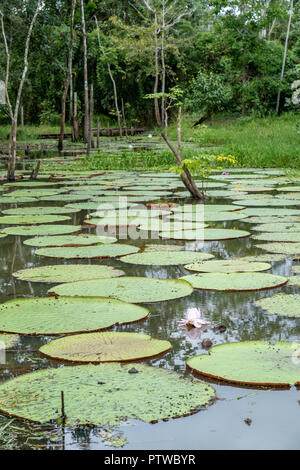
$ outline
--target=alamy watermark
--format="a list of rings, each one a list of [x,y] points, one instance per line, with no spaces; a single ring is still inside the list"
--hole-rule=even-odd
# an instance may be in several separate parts
[[[1,80],[0,81],[0,105],[5,105],[6,103],[6,99],[5,86],[5,82]]]
[[[164,203],[153,204],[149,206],[128,201],[127,197],[120,197],[118,202],[108,202],[99,205],[96,211],[92,216],[95,220],[96,232],[99,237],[117,237],[121,240],[125,240],[129,239],[134,240],[142,239],[146,240],[165,239],[169,237],[178,240],[185,240],[187,232],[190,237],[188,239],[199,242],[198,249],[204,244],[204,205],[187,205],[172,207]]]

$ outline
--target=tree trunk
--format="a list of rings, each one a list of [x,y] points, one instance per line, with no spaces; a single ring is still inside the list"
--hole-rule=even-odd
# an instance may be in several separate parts
[[[84,136],[84,140],[87,144],[88,140],[88,136],[89,116],[89,104],[88,81],[88,77],[87,54],[87,41],[86,28],[84,8],[84,4],[83,0],[81,0],[81,8],[82,22],[83,42],[84,64],[84,128],[83,132]]]
[[[276,112],[277,116],[279,114],[280,108],[281,91],[281,87],[284,76],[285,68],[286,64],[286,60],[288,48],[289,37],[290,33],[292,19],[293,15],[294,5],[294,0],[291,0],[290,5],[290,12],[287,30],[285,44],[283,58],[281,74],[280,79],[280,86],[277,97]]]
[[[10,131],[9,140],[9,158],[8,165],[7,182],[11,182],[15,181],[15,172],[16,158],[17,136],[17,122],[14,120],[12,123]]]
[[[157,94],[158,90],[159,80],[159,57],[158,36],[158,30],[156,29],[154,34],[155,40],[155,77],[154,90],[154,94]],[[162,123],[160,114],[159,105],[158,99],[156,97],[154,98],[154,102],[156,121],[158,126],[161,127]],[[155,28],[157,28],[157,14],[155,14]]]
[[[94,100],[94,88],[92,83],[90,91],[90,107],[89,126],[89,136],[87,150],[87,155],[90,155],[90,149],[94,147],[93,142],[93,120]]]
[[[61,120],[60,131],[60,135],[58,143],[58,150],[61,151],[63,150],[64,136],[65,132],[65,128],[66,108],[66,103],[70,81],[70,75],[68,74],[65,81],[64,91],[62,96],[61,107],[62,105],[61,112]]]
[[[72,136],[73,142],[78,142],[79,140],[79,126],[78,122],[77,103],[77,94],[75,91],[74,98],[74,106],[73,121],[72,132]]]

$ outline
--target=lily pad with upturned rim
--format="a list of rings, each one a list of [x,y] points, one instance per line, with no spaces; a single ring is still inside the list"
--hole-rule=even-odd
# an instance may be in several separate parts
[[[300,231],[291,232],[285,231],[287,232],[270,232],[264,233],[257,235],[252,235],[252,239],[257,240],[273,242],[285,242],[289,243],[296,242],[300,243]]]
[[[114,268],[110,266],[102,265],[69,264],[67,265],[63,264],[59,265],[44,266],[26,269],[15,272],[13,276],[20,280],[31,282],[62,283],[74,282],[76,281],[97,279],[119,277],[123,276],[125,273],[122,271]]]
[[[125,362],[151,358],[167,352],[171,349],[171,342],[154,339],[148,335],[139,333],[123,332],[105,332],[103,333],[94,333],[74,335],[52,341],[41,347],[40,352],[45,355],[54,359],[72,362],[86,362],[90,363],[111,362]]]
[[[272,253],[278,253],[288,255],[300,255],[300,243],[295,243],[274,242],[272,243],[268,243],[256,245],[254,246],[256,247]]]
[[[261,262],[254,262],[244,261],[241,259],[231,259],[227,260],[222,260],[202,261],[190,264],[183,267],[188,271],[213,273],[218,272],[226,273],[251,272],[256,272],[265,271],[271,269],[272,267],[269,263]]]
[[[0,225],[36,225],[53,223],[64,222],[71,219],[69,216],[47,215],[33,215],[15,216],[9,215],[7,216],[0,217]]]
[[[218,345],[211,348],[209,354],[203,354],[192,358],[187,361],[187,366],[196,372],[212,379],[224,381],[238,385],[252,385],[260,387],[280,387],[286,388],[293,384],[300,385],[299,365],[298,362],[292,360],[295,349],[295,344],[281,341],[271,344],[266,341],[249,341],[247,342],[228,343]]]
[[[0,385],[0,411],[10,415],[40,423],[44,423],[61,418],[61,391],[64,391],[65,411],[65,424],[70,426],[85,425],[119,425],[128,419],[138,419],[148,423],[164,419],[170,419],[195,413],[212,403],[215,399],[215,391],[210,385],[199,382],[192,382],[182,378],[172,371],[141,364],[134,364],[135,373],[130,373],[133,364],[124,365],[116,364],[84,365],[46,369],[37,371],[17,377]]]
[[[289,233],[300,232],[300,219],[299,217],[299,222],[293,223],[286,223],[280,222],[276,220],[275,219],[273,223],[264,223],[260,225],[257,225],[251,229],[257,231],[262,232],[268,232],[272,233],[274,232]]]
[[[54,235],[58,235],[74,233],[81,231],[81,226],[67,225],[55,225],[57,224],[49,225],[44,225],[28,226],[24,226],[8,227],[2,230],[1,232],[9,235],[24,236],[33,236]]]
[[[112,244],[117,242],[117,239],[113,237],[99,236],[91,234],[81,234],[77,235],[53,236],[45,237],[41,237],[29,239],[24,241],[24,244],[27,245],[37,247],[64,247],[87,246],[101,244]]]
[[[71,247],[61,247],[43,248],[36,250],[35,254],[40,256],[52,258],[69,259],[86,259],[109,258],[119,257],[139,252],[139,248],[132,245],[121,244],[119,243],[115,243],[113,244],[104,244],[87,246]]]
[[[210,259],[214,256],[206,253],[184,251],[172,252],[160,251],[162,252],[144,252],[126,256],[122,257],[121,261],[125,263],[140,265],[157,265],[164,266],[179,265],[183,265],[189,262]]]
[[[248,238],[251,234],[246,231],[227,229],[215,229],[193,230],[186,230],[182,229],[184,230],[171,232],[172,231],[164,232],[160,232],[160,237],[162,238],[180,240],[198,240],[209,241],[226,240],[230,240],[240,238]]]
[[[188,296],[193,292],[193,288],[190,283],[184,280],[174,279],[164,279],[137,277],[124,277],[117,279],[108,279],[89,281],[84,281],[69,283],[53,287],[47,292],[51,295],[68,296],[101,297],[111,297],[133,303],[148,303],[164,301]]]
[[[139,321],[148,317],[149,313],[149,309],[114,299],[96,298],[92,299],[75,297],[59,297],[58,299],[47,297],[46,298],[20,299],[11,300],[0,305],[0,332],[16,333],[24,335],[57,335],[78,333],[96,331],[109,328],[117,324],[127,324]]]
[[[26,207],[16,208],[4,210],[2,212],[3,214],[16,216],[33,215],[35,216],[40,215],[71,214],[79,212],[79,209],[60,207],[52,206],[54,207],[42,207],[38,206],[40,207]]]
[[[218,273],[193,274],[179,278],[189,282],[195,289],[206,290],[230,292],[247,291],[252,291],[270,289],[283,286],[287,283],[287,278],[267,273]]]

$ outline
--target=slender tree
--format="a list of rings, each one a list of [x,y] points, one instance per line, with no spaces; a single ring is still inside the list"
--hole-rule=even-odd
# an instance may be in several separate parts
[[[89,132],[89,100],[88,79],[88,73],[87,50],[87,42],[86,23],[85,19],[84,0],[81,0],[81,17],[82,23],[83,45],[84,69],[84,141],[88,144]]]

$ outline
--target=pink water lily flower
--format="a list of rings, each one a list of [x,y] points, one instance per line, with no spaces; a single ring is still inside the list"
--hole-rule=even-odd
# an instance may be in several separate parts
[[[179,323],[179,326],[183,328],[184,327],[204,328],[208,326],[210,323],[206,321],[201,319],[201,313],[200,309],[196,308],[189,308],[187,311],[187,319],[181,319]]]

